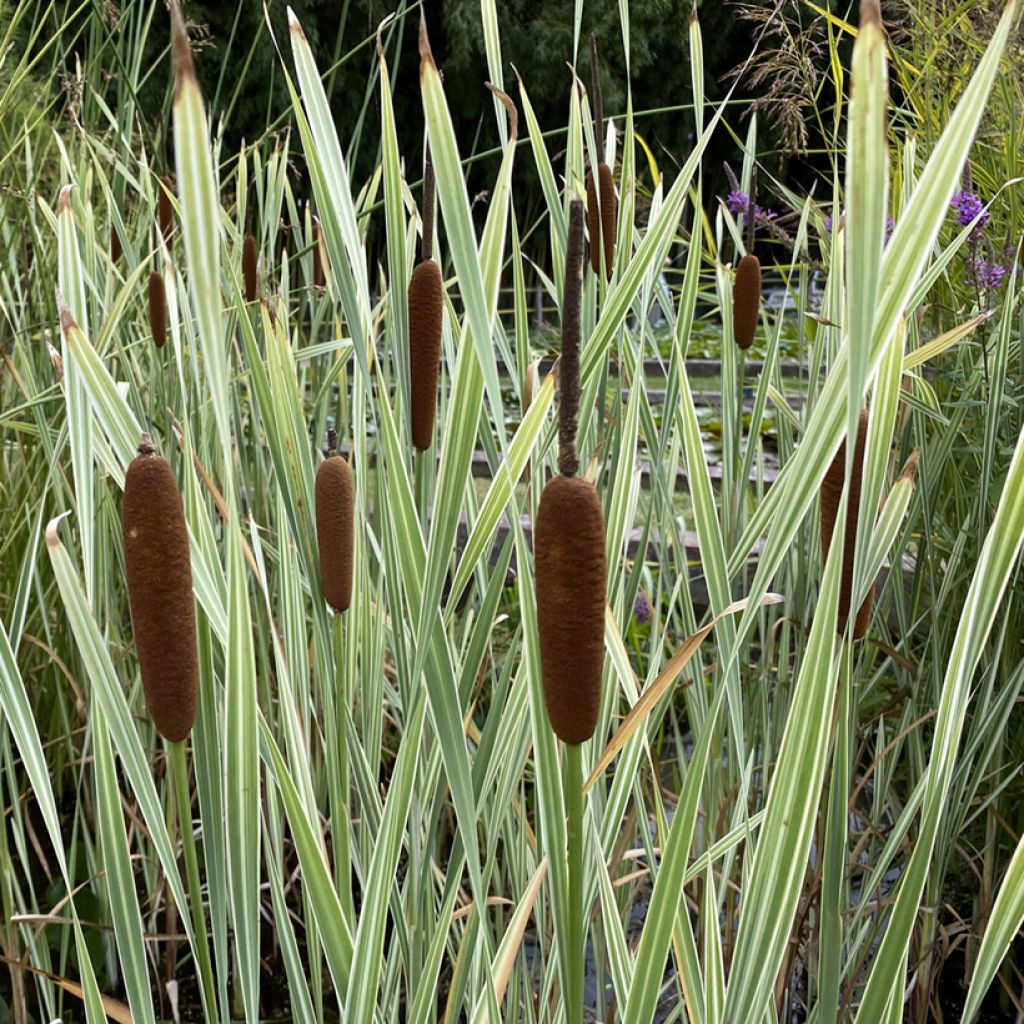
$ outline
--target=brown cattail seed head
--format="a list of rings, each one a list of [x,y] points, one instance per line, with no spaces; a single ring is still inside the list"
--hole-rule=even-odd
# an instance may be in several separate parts
[[[148,435],[144,435],[139,452],[126,471],[122,520],[126,578],[133,631],[147,707],[157,729],[170,742],[185,740],[195,721],[198,674],[195,613],[188,536],[181,498],[169,464],[156,455]]]
[[[171,197],[173,190],[173,182],[168,174],[161,178],[158,190],[158,213],[160,230],[164,241],[168,242],[175,227],[174,209]]]
[[[749,253],[741,259],[737,268],[733,294],[733,324],[736,344],[743,350],[749,349],[753,342],[759,320],[759,311],[761,291],[761,270],[758,258],[754,255]]]
[[[325,278],[321,248],[322,231],[318,222],[314,222],[312,230],[313,240],[313,284],[315,288],[323,288],[325,283]]]
[[[414,269],[408,289],[409,342],[410,350],[410,400],[411,430],[413,445],[422,452],[430,447],[434,433],[440,360],[443,299],[443,286],[439,264],[431,259],[420,262]]]
[[[122,246],[120,238],[115,226],[111,224],[110,233],[110,257],[112,262],[119,262],[122,256]]]
[[[326,600],[338,612],[344,612],[350,605],[352,592],[354,529],[354,494],[352,473],[347,461],[340,456],[334,455],[322,462],[316,474],[315,489],[316,523],[323,593]]]
[[[599,711],[604,660],[605,562],[604,514],[594,485],[582,478],[557,476],[548,482],[542,494],[536,521],[535,544],[537,613],[543,683],[548,717],[557,736],[566,743],[580,743],[593,736]]]
[[[615,227],[617,215],[617,202],[611,170],[605,163],[598,164],[598,180],[600,192],[600,207],[592,173],[588,173],[586,181],[588,230],[590,242],[590,260],[594,273],[600,273],[601,250],[603,253],[606,277],[610,279],[614,263],[615,241]]]
[[[165,286],[163,276],[156,269],[149,274],[148,289],[149,319],[155,347],[161,348],[165,345],[167,338],[166,303]]]
[[[247,233],[244,238],[243,251],[243,273],[246,302],[253,302],[257,298],[258,290],[258,281],[257,264],[258,256],[256,239],[251,233]]]
[[[865,442],[869,417],[867,411],[861,411],[854,455],[850,493],[847,508],[837,627],[839,633],[844,632],[850,610],[853,568]],[[828,556],[845,480],[845,439],[834,458],[821,484],[821,542],[823,563]],[[872,586],[858,611],[853,632],[853,640],[863,639],[869,625],[873,606],[874,590]]]

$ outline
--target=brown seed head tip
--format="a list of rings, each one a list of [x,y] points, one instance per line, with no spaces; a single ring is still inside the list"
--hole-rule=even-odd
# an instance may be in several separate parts
[[[346,611],[351,602],[353,570],[354,528],[354,494],[352,473],[347,461],[338,455],[326,459],[318,468],[315,485],[316,530],[324,599],[339,613]]]
[[[70,200],[71,191],[73,187],[71,184],[65,184],[60,190],[58,198],[57,207],[58,215],[65,213],[69,213],[71,209]]]
[[[915,483],[921,455],[921,448],[915,448],[908,457],[899,474],[896,483],[907,480],[913,485]]]
[[[426,451],[433,441],[440,362],[443,303],[443,285],[439,265],[431,259],[422,261],[415,267],[408,288],[411,437],[418,451]]]
[[[186,83],[190,82],[195,84],[195,71],[187,31],[181,12],[178,0],[170,0],[172,58],[175,80],[175,94],[177,95]]]
[[[749,349],[753,342],[759,321],[759,311],[761,291],[761,270],[758,258],[754,255],[749,253],[740,260],[737,268],[733,294],[733,322],[736,344],[743,350]]]
[[[555,477],[544,487],[537,515],[535,545],[537,613],[545,703],[553,731],[566,743],[580,743],[592,737],[599,712],[604,661],[604,626],[606,578],[604,522],[600,501],[592,483],[580,477]]]
[[[129,465],[125,478],[122,524],[126,579],[134,637],[147,706],[157,729],[169,742],[185,740],[195,720],[198,673],[195,611],[188,534],[181,497],[169,463],[154,454],[141,454]]]

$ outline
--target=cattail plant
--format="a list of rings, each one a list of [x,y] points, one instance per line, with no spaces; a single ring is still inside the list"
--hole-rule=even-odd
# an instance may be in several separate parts
[[[597,38],[591,34],[591,71],[594,108],[594,134],[597,157],[596,184],[593,167],[588,173],[586,179],[588,232],[590,241],[590,260],[594,274],[600,274],[602,258],[607,279],[611,277],[614,261],[617,202],[612,173],[605,161],[604,144],[603,105],[598,69]]]
[[[258,273],[257,269],[258,253],[256,240],[251,232],[245,235],[243,246],[243,273],[245,296],[246,302],[252,302],[256,300],[258,293]]]
[[[353,574],[354,518],[354,497],[352,473],[347,460],[337,454],[335,432],[331,429],[328,436],[329,455],[317,470],[315,485],[316,528],[323,594],[327,602],[339,613],[346,611],[351,603]]]
[[[869,416],[866,410],[861,412],[858,427],[847,508],[837,627],[837,631],[841,634],[845,631],[852,597],[853,570],[864,453]],[[845,482],[845,448],[847,443],[843,440],[822,482],[820,494],[821,514],[821,545],[823,562],[828,557]],[[873,609],[874,589],[872,585],[856,615],[853,631],[853,640],[861,640],[866,633]]]
[[[423,195],[421,260],[413,271],[408,288],[410,393],[411,434],[414,446],[421,452],[430,448],[434,434],[440,361],[443,302],[443,286],[439,264],[432,258],[434,219],[434,201],[435,179],[428,143],[425,148]]]
[[[156,270],[152,270],[149,276],[148,283],[148,298],[149,320],[154,343],[157,348],[161,348],[166,344],[167,336],[166,294],[163,276]]]
[[[576,441],[579,398],[580,311],[583,261],[583,203],[574,199],[570,209],[562,319],[562,351],[560,363],[559,474],[544,487],[538,509],[535,533],[536,597],[543,686],[548,717],[554,733],[566,744],[563,762],[563,786],[567,808],[569,872],[569,916],[572,932],[566,937],[573,967],[565,983],[566,1012],[570,1024],[582,1023],[584,949],[582,883],[582,775],[581,744],[593,735],[599,710],[604,659],[604,619],[606,578],[604,521],[600,501],[592,483],[576,475],[579,464]]]
[[[125,478],[122,524],[126,579],[133,632],[146,702],[156,728],[167,741],[176,743],[186,739],[195,721],[198,680],[196,625],[188,536],[181,497],[169,464],[157,454],[149,434],[143,434],[135,459],[129,465]]]
[[[160,180],[158,191],[158,218],[160,231],[164,241],[168,242],[175,228],[175,221],[173,203],[171,197],[174,191],[171,175],[164,175]]]
[[[744,351],[751,347],[758,326],[761,291],[761,269],[758,257],[754,254],[755,224],[756,219],[755,208],[756,168],[751,183],[746,214],[747,252],[738,263],[733,293],[733,325],[736,344]]]

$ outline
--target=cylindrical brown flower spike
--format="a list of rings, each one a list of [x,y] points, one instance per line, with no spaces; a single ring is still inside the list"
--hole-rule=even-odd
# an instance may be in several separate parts
[[[247,233],[244,238],[243,249],[243,276],[246,302],[253,302],[258,297],[258,274],[257,269],[258,253],[256,239],[251,233]]]
[[[159,224],[162,237],[165,243],[169,241],[175,226],[174,210],[171,198],[173,191],[173,183],[170,175],[164,175],[161,179],[158,188],[158,210]]]
[[[761,291],[761,270],[759,261],[756,255],[749,253],[741,259],[737,268],[733,294],[733,324],[736,344],[743,350],[749,349],[753,343],[759,320],[759,310]]]
[[[439,264],[432,258],[433,230],[434,175],[428,146],[425,155],[423,198],[423,231],[421,261],[414,269],[408,288],[407,299],[409,323],[410,411],[411,433],[414,446],[420,451],[426,451],[433,441],[440,362],[443,303],[443,284]]]
[[[315,484],[315,500],[317,539],[324,599],[339,613],[347,610],[351,602],[353,574],[354,524],[354,494],[352,473],[347,461],[335,453],[333,431],[330,441],[331,453],[318,469]]]
[[[318,289],[325,287],[325,277],[323,263],[323,258],[321,252],[321,241],[322,231],[318,221],[314,221],[312,229],[313,243],[313,286]]]
[[[864,452],[869,417],[867,411],[861,411],[854,454],[850,492],[847,508],[837,627],[840,634],[845,630],[852,600],[852,579]],[[845,439],[834,458],[821,484],[821,543],[823,564],[829,552],[845,481]],[[856,616],[853,631],[853,640],[860,640],[866,634],[873,608],[874,588],[872,584]]]
[[[122,256],[122,246],[120,238],[115,226],[112,224],[110,230],[110,258],[113,263],[119,262]]]
[[[147,706],[157,729],[169,742],[185,740],[195,721],[198,674],[195,613],[188,536],[181,497],[169,464],[157,455],[148,435],[143,435],[136,457],[126,471],[122,520],[126,578],[134,637]]]
[[[599,710],[604,658],[604,621],[606,576],[604,522],[600,501],[592,483],[577,477],[576,421],[579,399],[580,297],[583,257],[583,204],[577,200],[571,203],[567,252],[560,379],[559,469],[562,475],[550,480],[542,493],[535,530],[536,594],[542,673],[547,711],[554,733],[567,744],[579,744],[593,736]]]
[[[165,345],[167,338],[166,299],[165,285],[162,275],[155,270],[150,273],[148,283],[148,295],[149,319],[155,347],[161,348]]]

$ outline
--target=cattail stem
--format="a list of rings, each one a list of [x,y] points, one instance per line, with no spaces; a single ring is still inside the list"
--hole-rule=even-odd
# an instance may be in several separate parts
[[[591,33],[590,37],[591,55],[591,73],[592,95],[594,114],[594,131],[597,162],[599,164],[604,163],[604,133],[603,100],[600,82],[597,40],[595,34]]]
[[[429,141],[424,142],[424,168],[422,226],[421,261],[432,260],[434,223],[435,191],[435,176],[433,167]]]
[[[192,826],[192,813],[188,772],[186,761],[185,742],[168,742],[167,750],[171,773],[171,781],[176,800],[178,824],[184,856],[190,908],[195,936],[195,948],[204,1007],[208,1020],[218,1021],[216,995],[207,929],[202,907],[202,894],[196,847]]]
[[[563,995],[567,1024],[582,1024],[584,995],[586,923],[584,912],[583,887],[583,847],[584,839],[583,816],[582,744],[566,744],[563,751],[562,772],[563,792],[567,817],[568,911],[567,957],[569,968]]]
[[[746,216],[746,246],[747,254],[752,255],[754,248],[755,238],[757,170],[756,164],[751,171],[751,183],[748,198]]]
[[[558,458],[559,472],[564,476],[571,477],[577,475],[579,462],[576,439],[580,394],[579,361],[581,337],[581,308],[584,234],[584,207],[582,201],[575,199],[570,203],[570,210],[562,310],[562,347],[560,367],[559,454]]]

